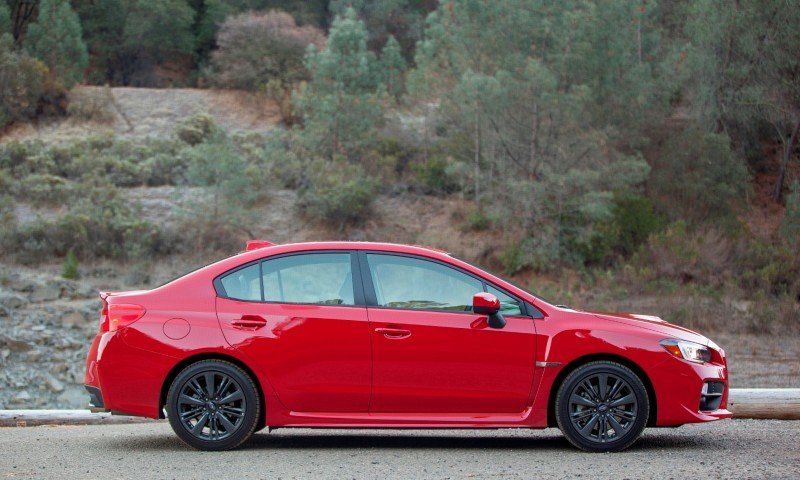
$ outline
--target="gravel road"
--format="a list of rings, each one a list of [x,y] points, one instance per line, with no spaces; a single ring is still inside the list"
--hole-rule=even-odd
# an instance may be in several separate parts
[[[257,434],[243,449],[220,453],[197,452],[183,445],[164,422],[132,425],[11,428],[0,429],[0,478],[179,478],[384,478],[616,478],[800,478],[800,421],[733,420],[671,429],[650,429],[630,450],[616,454],[587,454],[572,449],[556,430],[440,431],[404,430],[383,431],[289,429]]]

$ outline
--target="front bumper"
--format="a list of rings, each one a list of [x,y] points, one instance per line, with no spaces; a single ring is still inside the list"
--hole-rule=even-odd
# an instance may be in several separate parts
[[[690,423],[708,422],[732,417],[732,413],[727,408],[729,391],[727,366],[723,355],[719,363],[696,364],[670,356],[651,370],[657,403],[657,426],[675,426]]]

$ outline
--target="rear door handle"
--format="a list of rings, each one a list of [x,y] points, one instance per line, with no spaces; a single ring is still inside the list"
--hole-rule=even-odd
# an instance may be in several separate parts
[[[407,338],[411,336],[411,331],[403,329],[389,328],[376,328],[374,332],[381,334],[386,338],[393,339],[402,339]]]
[[[258,315],[242,315],[241,318],[232,320],[231,324],[234,328],[243,329],[250,329],[254,330],[262,327],[266,325],[267,323],[266,319]]]

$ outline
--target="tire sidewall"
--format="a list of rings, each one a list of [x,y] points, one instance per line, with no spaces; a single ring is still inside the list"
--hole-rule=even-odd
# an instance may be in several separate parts
[[[635,442],[639,437],[646,426],[649,416],[649,397],[646,389],[641,379],[631,369],[618,363],[607,361],[598,361],[581,366],[567,376],[561,384],[556,397],[555,412],[558,426],[571,443],[582,450],[594,452],[607,452],[623,450]],[[569,403],[569,397],[575,386],[588,377],[602,372],[614,374],[624,379],[629,385],[637,400],[637,417],[633,425],[620,437],[612,441],[602,443],[589,441],[579,433],[570,420]]]
[[[260,417],[260,399],[254,383],[250,376],[240,368],[232,363],[220,360],[203,360],[188,366],[177,375],[171,384],[167,397],[166,407],[168,419],[172,428],[181,440],[193,447],[202,450],[227,450],[235,448],[247,440],[253,434]],[[244,417],[240,426],[232,435],[221,440],[206,440],[196,437],[189,432],[181,421],[178,411],[178,397],[186,382],[197,374],[210,371],[216,372],[231,376],[240,386],[244,395],[246,408]]]

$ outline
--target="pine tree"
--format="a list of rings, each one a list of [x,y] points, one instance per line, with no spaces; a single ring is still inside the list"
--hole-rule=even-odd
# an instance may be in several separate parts
[[[30,54],[42,60],[49,68],[52,81],[60,81],[68,88],[83,79],[83,74],[88,62],[88,53],[82,38],[81,24],[77,15],[72,9],[68,0],[42,0],[39,9],[39,15],[37,21],[29,26],[25,40],[25,45]]]
[[[386,88],[388,93],[398,99],[402,93],[404,85],[404,75],[406,68],[406,62],[402,55],[400,44],[394,37],[390,35],[381,53],[379,64],[380,71],[383,77]]]
[[[12,28],[10,16],[10,11],[6,2],[0,2],[0,35],[6,34],[10,34],[12,32]]]
[[[375,55],[367,47],[367,32],[363,23],[357,19],[353,9],[348,9],[345,15],[334,20],[325,49],[318,51],[311,46],[306,59],[306,64],[312,79],[308,84],[293,100],[302,115],[304,128],[302,137],[311,150],[329,158],[340,155],[352,161],[358,160],[361,153],[376,141],[375,128],[383,119],[382,97],[384,92]]]

